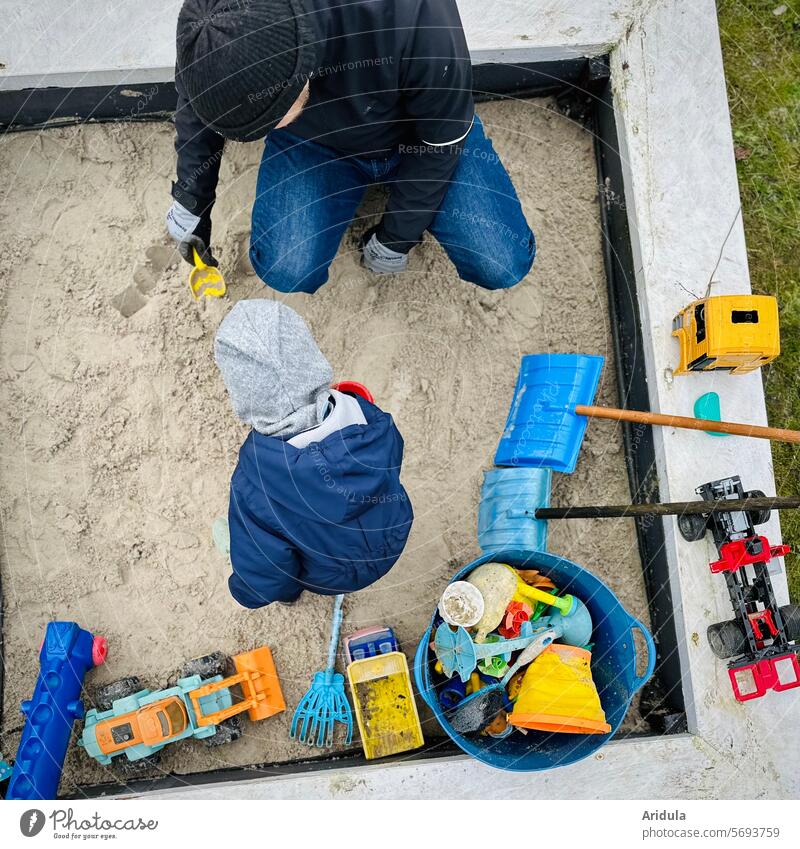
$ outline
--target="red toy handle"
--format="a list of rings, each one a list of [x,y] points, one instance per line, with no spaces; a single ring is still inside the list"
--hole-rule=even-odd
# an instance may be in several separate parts
[[[108,642],[106,638],[101,636],[94,636],[92,647],[92,657],[94,665],[97,666],[102,665],[106,660],[108,653]]]
[[[370,391],[361,383],[353,381],[340,381],[340,382],[332,384],[332,388],[341,392],[348,394],[359,396],[363,398],[370,403],[375,404],[374,398]]]
[[[784,556],[791,551],[789,545],[781,545],[771,546],[768,540],[764,535],[750,538],[735,540],[724,543],[720,548],[720,559],[710,563],[710,569],[712,573],[729,572],[733,573],[742,567],[751,564],[761,563],[765,564],[774,558]],[[750,550],[757,546],[757,551],[752,554]]]

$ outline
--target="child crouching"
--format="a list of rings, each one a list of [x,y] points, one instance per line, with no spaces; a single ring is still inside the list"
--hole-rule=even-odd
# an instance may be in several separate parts
[[[215,356],[237,417],[253,428],[241,448],[230,491],[229,519],[233,573],[228,582],[233,597],[244,607],[257,608],[276,602],[291,603],[306,589],[324,595],[353,592],[372,584],[390,570],[403,551],[413,520],[412,505],[399,479],[404,442],[390,415],[368,401],[330,388],[333,372],[302,318],[282,302],[258,299],[238,302],[220,325],[215,342]]]

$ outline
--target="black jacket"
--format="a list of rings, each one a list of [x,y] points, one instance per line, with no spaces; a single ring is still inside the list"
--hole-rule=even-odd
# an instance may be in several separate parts
[[[303,0],[308,12],[308,20],[320,40],[317,45],[318,66],[310,78],[310,99],[300,117],[289,126],[291,132],[342,152],[369,158],[384,158],[399,150],[401,163],[378,234],[381,243],[405,252],[418,242],[431,223],[443,199],[474,116],[470,57],[455,0]],[[224,139],[199,121],[179,84],[176,117],[177,182],[173,186],[174,198],[198,215],[209,211],[214,202]]]

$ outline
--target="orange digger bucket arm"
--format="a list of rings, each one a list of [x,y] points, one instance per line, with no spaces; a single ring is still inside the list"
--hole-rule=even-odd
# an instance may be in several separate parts
[[[193,691],[189,695],[199,725],[204,726],[219,723],[246,710],[252,722],[267,718],[283,711],[286,706],[270,649],[266,646],[234,656],[233,660],[237,673],[218,682],[207,684]],[[199,700],[225,687],[240,685],[244,698],[227,709],[208,714],[203,714]]]
[[[244,684],[245,676],[238,674],[216,682],[207,684],[193,691],[189,694],[196,717],[198,725],[202,727],[213,724],[218,724],[231,717],[250,709],[254,706],[251,700],[247,699],[234,703],[228,708],[205,715],[200,704],[201,699],[222,689],[240,684]]]

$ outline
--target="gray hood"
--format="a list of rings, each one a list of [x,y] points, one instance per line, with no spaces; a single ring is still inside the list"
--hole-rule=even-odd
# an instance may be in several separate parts
[[[331,366],[319,349],[304,320],[289,307],[278,301],[257,299],[239,301],[220,324],[215,341],[215,358],[230,396],[235,413],[245,423],[264,435],[287,438],[322,423],[327,407],[333,375]]]

